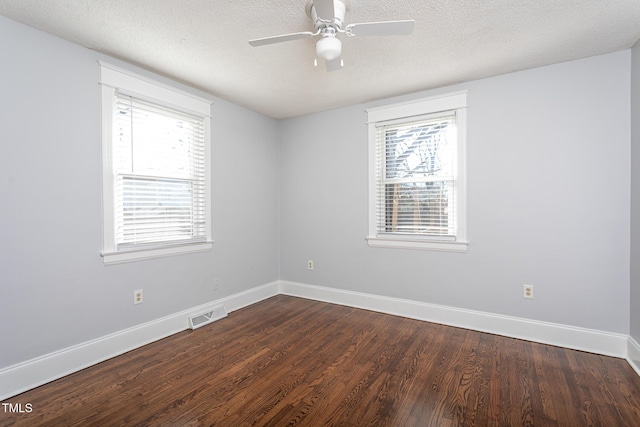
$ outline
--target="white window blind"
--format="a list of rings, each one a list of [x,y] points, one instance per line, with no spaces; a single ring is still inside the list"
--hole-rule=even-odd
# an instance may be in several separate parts
[[[413,234],[455,238],[456,232],[456,138],[455,113],[446,116],[389,124],[381,123],[377,125],[376,142],[379,151],[377,166],[378,181],[377,196],[377,233]]]
[[[204,127],[203,118],[154,104],[116,91],[115,95],[113,129],[113,163],[115,182],[115,216],[115,242],[119,251],[147,246],[206,241],[205,154]]]

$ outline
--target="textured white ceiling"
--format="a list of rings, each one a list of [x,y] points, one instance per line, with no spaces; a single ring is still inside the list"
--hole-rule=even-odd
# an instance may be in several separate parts
[[[411,36],[370,37],[348,38],[342,35],[344,68],[328,74],[323,66],[313,67],[315,38],[254,48],[246,42],[251,39],[314,29],[305,11],[306,0],[20,0],[0,0],[0,14],[79,44],[155,71],[275,118],[285,118],[495,75],[630,48],[640,37],[640,0],[350,0],[345,23],[408,19],[415,19],[416,27]]]

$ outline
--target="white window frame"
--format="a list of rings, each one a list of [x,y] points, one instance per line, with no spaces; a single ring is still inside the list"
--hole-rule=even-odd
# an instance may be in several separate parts
[[[369,247],[417,249],[460,252],[466,252],[468,246],[467,233],[467,192],[466,171],[467,107],[467,91],[460,91],[411,101],[367,109],[369,184],[368,192],[369,196],[369,227],[367,239]],[[378,233],[378,228],[376,211],[377,207],[378,172],[376,167],[378,152],[376,137],[376,130],[378,123],[390,121],[405,120],[409,121],[413,118],[443,112],[454,112],[456,116],[457,134],[457,173],[456,182],[457,230],[455,239],[450,239],[413,234]]]
[[[104,264],[113,264],[210,250],[212,246],[211,189],[211,101],[102,61],[98,61],[100,68],[100,81],[102,93],[102,158],[103,180],[103,250],[101,254]],[[205,240],[201,242],[180,244],[155,245],[150,248],[118,250],[115,235],[115,177],[113,169],[113,159],[112,144],[114,102],[117,91],[160,105],[202,117],[204,122],[205,168],[205,197],[206,213]]]

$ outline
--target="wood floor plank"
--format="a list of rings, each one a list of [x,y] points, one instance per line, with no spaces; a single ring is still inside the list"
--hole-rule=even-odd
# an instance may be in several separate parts
[[[194,331],[184,331],[14,397],[2,403],[32,404],[32,413],[0,412],[0,426],[287,426],[552,426],[640,426],[640,379],[624,360],[341,306],[280,295],[232,313],[228,317]]]

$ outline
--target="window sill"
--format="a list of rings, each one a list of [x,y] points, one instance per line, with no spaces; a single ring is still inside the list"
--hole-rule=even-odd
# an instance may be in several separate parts
[[[409,249],[428,250],[465,253],[467,250],[468,242],[456,241],[444,241],[422,240],[407,238],[387,238],[376,236],[366,238],[369,247],[390,248]]]
[[[131,250],[127,251],[120,251],[102,252],[103,261],[105,265],[110,265],[157,258],[206,251],[213,248],[213,241],[199,243],[153,248]]]

